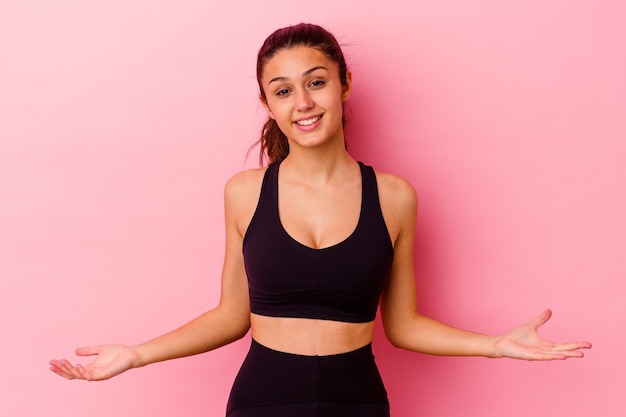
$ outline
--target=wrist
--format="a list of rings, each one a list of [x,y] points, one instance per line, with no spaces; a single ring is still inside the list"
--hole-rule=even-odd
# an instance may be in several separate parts
[[[494,358],[494,359],[506,357],[505,356],[503,352],[502,345],[504,338],[504,336],[493,336],[491,339],[489,354],[486,356],[489,358]]]
[[[146,356],[148,356],[145,348],[141,345],[137,345],[133,346],[127,346],[132,353],[133,354],[133,358],[131,362],[131,368],[137,368],[142,367],[150,363]]]

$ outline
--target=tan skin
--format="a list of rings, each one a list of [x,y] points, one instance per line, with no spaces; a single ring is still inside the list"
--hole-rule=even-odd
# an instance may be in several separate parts
[[[339,79],[337,65],[315,48],[295,47],[278,53],[265,65],[262,82],[267,99],[261,102],[289,139],[290,153],[281,166],[279,176],[279,212],[283,227],[293,239],[314,249],[323,248],[342,242],[356,228],[361,201],[361,179],[358,165],[346,151],[341,117],[342,105],[351,96],[351,74],[343,85]],[[86,365],[73,365],[67,360],[50,361],[52,371],[68,379],[103,380],[130,369],[151,363],[206,352],[241,338],[250,330],[253,338],[260,343],[276,350],[304,355],[326,355],[350,351],[370,343],[374,335],[374,323],[347,323],[328,320],[268,317],[250,313],[247,280],[243,264],[242,241],[256,207],[265,168],[243,171],[230,179],[225,188],[226,251],[223,268],[220,304],[178,329],[137,346],[108,345],[76,349],[79,356],[97,355],[94,361]],[[395,346],[414,351],[439,355],[503,357],[531,360],[549,360],[583,356],[581,350],[592,347],[588,342],[554,343],[542,340],[536,330],[550,318],[551,312],[547,310],[532,321],[501,336],[489,336],[454,328],[420,314],[416,303],[413,258],[417,205],[416,191],[404,180],[391,174],[376,172],[381,208],[395,252],[391,275],[381,297],[380,311],[386,335]]]

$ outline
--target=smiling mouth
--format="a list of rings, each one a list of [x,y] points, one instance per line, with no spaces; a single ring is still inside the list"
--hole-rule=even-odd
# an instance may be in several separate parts
[[[319,116],[315,116],[308,119],[304,119],[296,121],[294,122],[297,124],[301,126],[309,126],[313,124],[323,117],[321,115]]]

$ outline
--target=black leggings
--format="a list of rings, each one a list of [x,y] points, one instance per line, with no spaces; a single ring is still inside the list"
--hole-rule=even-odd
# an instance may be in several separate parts
[[[375,363],[370,344],[354,351],[335,355],[321,356],[305,356],[275,351],[252,340],[251,348],[235,380],[227,406],[227,417],[389,417],[389,408],[387,394]]]

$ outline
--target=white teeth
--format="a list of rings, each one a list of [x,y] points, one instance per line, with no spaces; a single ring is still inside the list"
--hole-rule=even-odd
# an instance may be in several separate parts
[[[316,116],[316,117],[310,119],[297,121],[296,123],[303,126],[307,126],[311,125],[320,119],[320,116]]]

